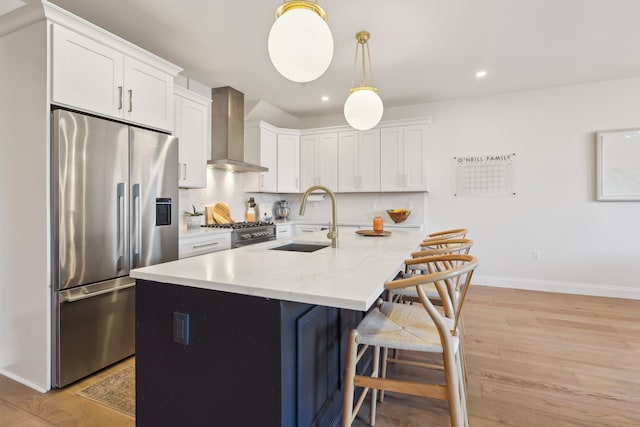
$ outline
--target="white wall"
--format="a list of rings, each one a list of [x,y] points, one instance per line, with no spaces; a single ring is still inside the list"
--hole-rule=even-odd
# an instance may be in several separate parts
[[[47,74],[46,25],[40,22],[0,38],[0,121],[0,197],[2,204],[0,217],[0,373],[43,392],[50,387],[49,346],[50,293],[49,282],[49,213],[48,209],[49,191],[48,108],[46,78]]]
[[[595,131],[640,127],[640,78],[636,78],[499,95],[387,109],[383,120],[428,116],[433,120],[430,135],[429,187],[427,225],[432,230],[467,226],[475,243],[473,251],[481,260],[474,282],[490,285],[635,298],[640,299],[640,280],[634,272],[640,253],[637,243],[640,239],[640,202],[595,202]],[[516,152],[515,181],[517,195],[513,197],[472,198],[452,197],[450,158],[459,155],[498,154]],[[311,127],[341,124],[344,119],[337,115],[305,120],[304,126]],[[538,262],[532,259],[532,249],[540,250],[541,258]]]

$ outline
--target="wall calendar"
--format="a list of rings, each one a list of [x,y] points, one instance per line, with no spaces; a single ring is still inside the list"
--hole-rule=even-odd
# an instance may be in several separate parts
[[[507,154],[482,155],[478,156],[458,156],[453,158],[453,163],[455,182],[454,196],[515,196],[514,184],[513,181],[515,153]]]

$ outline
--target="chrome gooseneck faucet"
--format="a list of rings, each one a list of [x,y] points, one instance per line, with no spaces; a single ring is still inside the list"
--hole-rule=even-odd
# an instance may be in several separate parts
[[[330,230],[327,234],[327,238],[331,240],[331,248],[337,248],[338,237],[337,224],[337,212],[335,195],[331,189],[325,186],[321,185],[317,185],[311,187],[306,190],[302,197],[302,200],[299,212],[300,215],[304,215],[307,199],[312,192],[316,190],[321,190],[327,193],[331,199],[332,205],[332,221],[330,226]]]

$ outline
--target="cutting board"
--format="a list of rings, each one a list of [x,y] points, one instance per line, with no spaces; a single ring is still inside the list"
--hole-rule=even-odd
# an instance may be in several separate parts
[[[230,210],[228,205],[222,202],[218,202],[213,206],[212,213],[214,219],[216,223],[221,224],[233,223],[234,221],[230,215]]]
[[[392,235],[390,231],[384,231],[378,232],[371,230],[355,230],[356,234],[367,236],[370,236],[379,237]]]

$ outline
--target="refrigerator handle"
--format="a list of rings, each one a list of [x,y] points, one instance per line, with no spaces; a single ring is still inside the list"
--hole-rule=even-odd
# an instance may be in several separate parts
[[[124,182],[117,183],[117,230],[118,234],[117,239],[118,257],[116,267],[117,271],[122,270],[122,266],[124,253],[125,230],[123,218],[124,210]]]
[[[134,221],[133,228],[135,232],[135,250],[133,251],[131,268],[134,268],[138,266],[140,261],[140,257],[142,240],[141,213],[141,203],[140,184],[138,183],[133,185],[132,192],[133,203]]]
[[[63,298],[63,302],[70,303],[79,301],[93,297],[105,294],[123,290],[130,288],[135,286],[136,282],[134,281],[118,286],[89,293],[78,295],[74,295],[72,296],[68,295]]]

